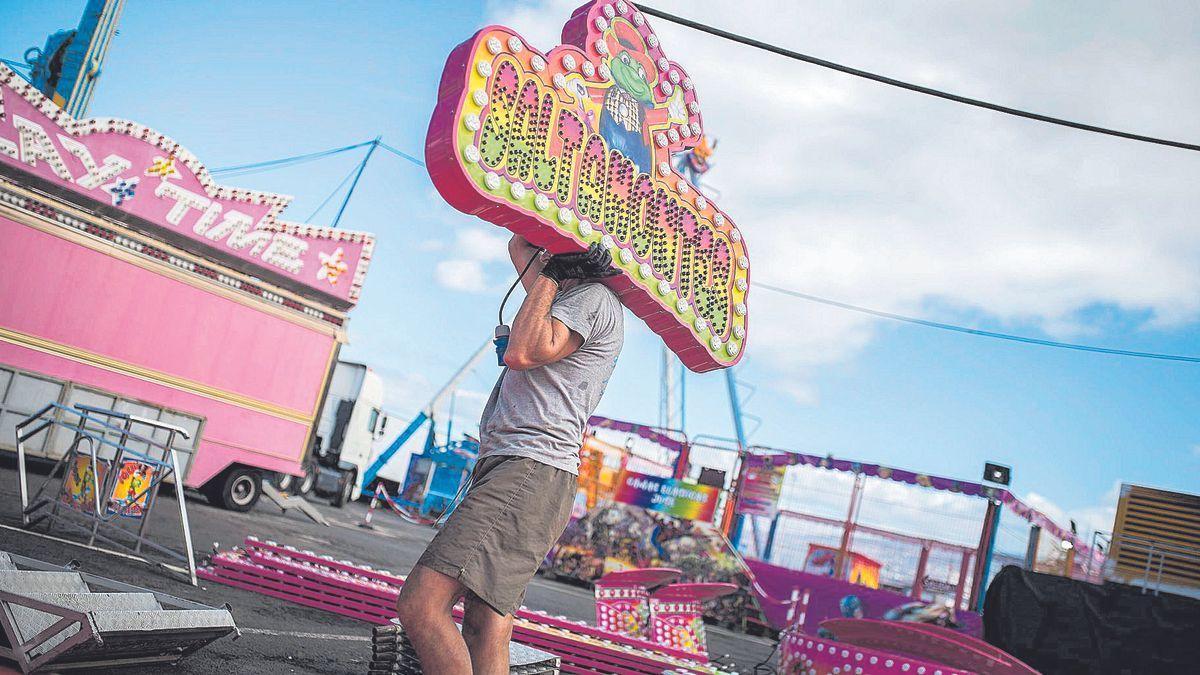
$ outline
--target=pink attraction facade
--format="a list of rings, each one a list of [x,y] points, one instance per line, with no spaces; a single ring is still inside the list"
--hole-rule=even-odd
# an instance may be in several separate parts
[[[47,402],[103,404],[182,425],[198,437],[188,456],[185,485],[198,488],[232,472],[275,471],[299,475],[339,347],[346,339],[347,312],[356,304],[375,242],[370,234],[292,224],[278,218],[289,197],[217,185],[195,157],[173,140],[136,123],[109,119],[73,120],[12,71],[0,65],[0,370],[0,448],[12,449],[14,423]],[[65,440],[51,438],[33,452],[55,458],[63,452]]]

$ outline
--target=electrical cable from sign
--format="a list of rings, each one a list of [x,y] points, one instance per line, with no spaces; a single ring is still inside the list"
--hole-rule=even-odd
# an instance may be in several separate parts
[[[504,356],[508,343],[511,327],[505,324],[503,316],[505,306],[510,296],[532,266],[534,262],[547,251],[543,248],[539,247],[531,257],[505,294],[499,306],[498,313],[498,324],[495,329],[493,341],[497,354],[498,365],[505,366]]]

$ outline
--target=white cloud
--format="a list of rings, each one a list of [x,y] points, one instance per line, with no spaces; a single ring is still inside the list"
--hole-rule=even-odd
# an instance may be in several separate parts
[[[436,247],[430,246],[429,250],[445,250],[450,257],[438,263],[435,268],[435,281],[444,288],[458,291],[480,293],[488,291],[489,287],[485,266],[508,260],[507,245],[510,235],[497,228],[472,226],[462,229],[456,232],[453,244],[438,242]]]
[[[501,260],[508,261],[507,243],[511,235],[500,229],[493,227],[486,229],[479,227],[471,227],[457,232],[454,250],[466,258],[483,262],[493,262]]]
[[[720,141],[708,182],[721,191],[720,203],[746,234],[757,280],[881,309],[947,319],[984,315],[1002,324],[1034,324],[1052,335],[1085,335],[1097,330],[1080,311],[1101,303],[1145,313],[1147,329],[1193,322],[1200,311],[1200,191],[1194,189],[1200,172],[1192,154],[1020,120],[866,82],[708,36],[650,17],[668,55],[686,68],[696,84],[707,130]],[[1185,112],[1200,109],[1200,48],[1184,20],[1148,21],[1141,4],[1114,5],[1082,19],[1048,11],[1044,6],[1006,3],[934,3],[883,6],[873,3],[728,3],[711,0],[664,3],[660,8],[779,44],[898,77],[1056,115],[1185,139],[1200,138],[1200,119]],[[877,320],[752,289],[753,324],[749,358],[777,374],[779,386],[812,399],[799,383],[815,366],[849,360],[874,338]],[[492,4],[489,19],[514,28],[542,51],[554,47],[576,0]]]
[[[435,279],[439,285],[448,289],[466,292],[484,292],[488,289],[482,264],[478,260],[458,259],[451,259],[438,262],[435,268]]]
[[[1075,520],[1079,534],[1086,540],[1090,540],[1091,534],[1097,531],[1111,532],[1115,523],[1117,503],[1120,496],[1121,482],[1113,483],[1098,503],[1075,509],[1065,509],[1052,500],[1036,492],[1029,492],[1023,499],[1027,504],[1043,513],[1056,523],[1065,528],[1069,528],[1069,520]]]

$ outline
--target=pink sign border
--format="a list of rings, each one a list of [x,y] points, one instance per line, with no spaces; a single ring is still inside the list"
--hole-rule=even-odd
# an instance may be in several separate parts
[[[462,123],[462,111],[469,92],[472,56],[490,33],[503,33],[520,42],[521,49],[539,55],[548,65],[547,73],[562,69],[561,59],[567,55],[581,62],[591,62],[590,45],[599,36],[595,21],[619,15],[639,18],[637,25],[643,37],[653,37],[656,53],[663,53],[656,34],[633,3],[622,0],[594,0],[578,7],[563,27],[561,44],[544,53],[528,44],[514,29],[498,25],[485,26],[454,49],[448,57],[439,85],[438,100],[429,125],[425,150],[426,165],[437,190],[455,209],[474,215],[526,237],[529,241],[557,253],[582,248],[578,241],[541,218],[481,190],[462,165],[455,138]],[[637,314],[692,371],[701,373],[735,366],[744,357],[750,322],[745,308],[749,298],[750,269],[746,266],[742,271],[746,285],[738,290],[744,295],[738,312],[745,334],[738,339],[739,349],[733,355],[726,354],[724,342],[714,348],[641,282],[636,282],[628,271],[606,281],[627,308]],[[670,166],[670,154],[694,147],[703,133],[701,115],[698,109],[688,115],[696,130],[690,137],[672,136],[665,146],[652,147],[656,167],[664,158]],[[707,198],[720,221],[719,229],[738,232],[732,248],[741,248],[743,262],[748,261],[748,246],[731,217]],[[678,63],[662,57],[687,83],[687,101],[699,105],[686,72]],[[703,197],[703,193],[672,168],[671,180],[686,186],[679,189]]]

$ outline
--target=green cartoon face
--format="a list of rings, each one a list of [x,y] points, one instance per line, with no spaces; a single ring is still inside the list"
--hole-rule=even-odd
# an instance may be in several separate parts
[[[610,66],[614,82],[632,96],[648,106],[653,103],[650,86],[647,80],[647,74],[643,65],[633,58],[628,51],[622,51],[617,58],[612,59]]]

